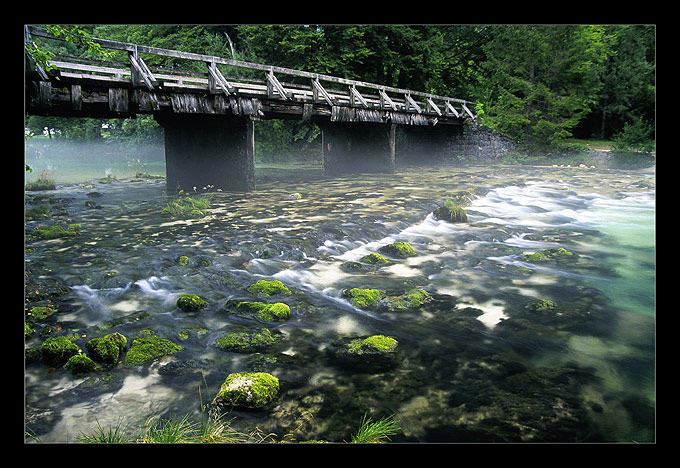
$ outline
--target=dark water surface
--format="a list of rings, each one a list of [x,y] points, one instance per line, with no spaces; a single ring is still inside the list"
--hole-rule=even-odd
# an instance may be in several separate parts
[[[553,167],[444,167],[402,168],[394,175],[359,175],[325,180],[315,171],[260,170],[257,190],[252,193],[210,193],[211,213],[201,219],[175,220],[160,214],[168,199],[163,181],[123,182],[62,187],[50,192],[66,213],[60,217],[26,222],[26,231],[62,219],[83,226],[77,237],[27,242],[25,261],[31,284],[63,284],[68,288],[52,302],[59,311],[37,324],[38,331],[26,339],[26,347],[38,346],[48,336],[77,334],[81,350],[89,339],[116,331],[131,340],[147,329],[184,347],[179,353],[141,366],[121,365],[81,376],[37,361],[25,367],[25,427],[43,442],[74,442],[81,433],[91,433],[96,426],[128,424],[134,433],[150,416],[201,416],[201,404],[211,400],[228,374],[240,371],[268,371],[281,380],[280,397],[272,408],[262,411],[231,411],[233,427],[246,431],[257,428],[299,441],[319,439],[341,442],[349,439],[365,412],[376,418],[393,414],[401,429],[392,442],[545,441],[655,442],[655,172]],[[287,322],[264,323],[224,308],[229,299],[256,299],[245,288],[259,279],[281,279],[294,293],[274,300],[289,304],[293,315]],[[388,368],[367,370],[344,365],[333,356],[340,339],[384,334],[398,339],[397,362]],[[433,294],[433,301],[414,309],[365,311],[352,306],[341,294],[343,288],[375,288],[395,297],[416,286]],[[227,352],[213,345],[223,333],[264,327],[281,335],[278,344],[256,353]],[[418,255],[383,267],[348,268],[348,264],[396,240],[410,242]],[[434,220],[431,211],[462,190],[470,194],[466,225]],[[187,314],[176,307],[176,298],[185,293],[198,294],[210,302],[204,310]],[[533,263],[524,256],[551,248],[565,248],[572,256]],[[553,307],[536,311],[530,304],[539,299],[551,300]],[[183,254],[191,259],[186,267],[175,262]]]

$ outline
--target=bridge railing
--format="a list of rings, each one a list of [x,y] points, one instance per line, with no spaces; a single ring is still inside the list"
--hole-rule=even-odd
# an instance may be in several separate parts
[[[227,96],[265,97],[275,99],[340,106],[379,110],[390,110],[415,114],[476,119],[471,109],[475,103],[461,99],[310,72],[195,53],[160,48],[96,38],[88,38],[103,48],[127,52],[129,65],[117,63],[58,56],[49,63],[56,67],[61,77],[129,84],[152,91],[157,89],[207,91],[211,93],[223,93]],[[206,68],[205,73],[149,67],[139,54],[147,54],[184,60],[202,62]],[[222,75],[218,65],[264,72],[264,79],[255,79]],[[43,28],[27,25],[26,29],[27,39],[32,36],[64,40],[49,33]],[[279,81],[277,75],[286,75],[309,80],[309,85],[293,84]]]

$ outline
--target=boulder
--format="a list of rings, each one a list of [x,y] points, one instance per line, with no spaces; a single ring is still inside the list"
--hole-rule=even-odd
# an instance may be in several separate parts
[[[279,380],[271,374],[262,372],[243,372],[229,374],[212,402],[217,404],[242,408],[253,409],[261,409],[266,407],[271,404],[278,395],[279,387]]]

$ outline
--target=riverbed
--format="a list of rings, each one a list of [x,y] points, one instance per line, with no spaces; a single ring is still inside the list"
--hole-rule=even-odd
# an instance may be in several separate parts
[[[318,168],[260,168],[256,190],[250,193],[208,192],[209,214],[191,219],[173,219],[161,213],[170,198],[163,180],[118,181],[58,185],[57,190],[31,193],[51,195],[50,201],[30,199],[27,207],[47,202],[58,215],[26,222],[27,234],[40,224],[77,223],[81,228],[75,237],[26,241],[25,266],[30,284],[60,292],[34,304],[50,302],[57,311],[36,323],[36,332],[26,338],[26,347],[36,347],[49,336],[69,335],[83,351],[88,340],[117,331],[131,340],[149,332],[183,346],[181,351],[140,366],[123,363],[80,376],[37,360],[25,365],[25,429],[42,442],[73,442],[98,427],[125,426],[133,434],[151,417],[200,417],[230,372],[268,372],[280,379],[280,392],[273,406],[257,411],[232,410],[226,416],[234,428],[246,432],[257,428],[276,440],[348,442],[365,413],[375,419],[391,415],[401,428],[391,442],[655,442],[655,171],[578,167],[437,165],[399,168],[396,174],[363,174],[325,179]],[[335,355],[341,341],[378,334],[397,339],[396,362],[387,368],[367,370],[345,365]],[[292,293],[266,300],[289,304],[292,316],[284,322],[267,322],[235,312],[228,305],[235,300],[260,300],[246,288],[260,279],[280,279]],[[431,300],[418,307],[364,310],[351,304],[342,291],[351,288],[376,288],[386,297],[399,297],[413,288],[428,291]],[[279,338],[274,346],[247,353],[221,350],[214,343],[224,333],[256,330],[265,327]],[[408,241],[418,254],[383,266],[363,264],[359,259],[394,241]],[[454,196],[464,202],[468,221],[454,224],[434,218],[432,211]],[[203,296],[209,306],[197,312],[182,312],[175,303],[183,293]],[[548,251],[568,253],[538,260],[532,254]],[[176,259],[189,257],[185,266]]]

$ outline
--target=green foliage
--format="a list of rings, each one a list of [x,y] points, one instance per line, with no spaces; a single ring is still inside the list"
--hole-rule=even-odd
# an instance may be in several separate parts
[[[370,443],[382,443],[386,440],[389,440],[389,436],[395,435],[400,429],[399,425],[394,420],[392,416],[384,417],[375,422],[365,413],[360,423],[360,427],[356,433],[352,435],[351,443],[359,443],[363,444]]]
[[[180,196],[169,201],[161,212],[164,215],[176,218],[190,218],[203,217],[209,213],[210,203],[207,198],[203,197]]]
[[[612,137],[614,149],[619,150],[650,153],[654,148],[654,128],[640,117],[634,116],[631,122],[625,123],[623,129]]]

